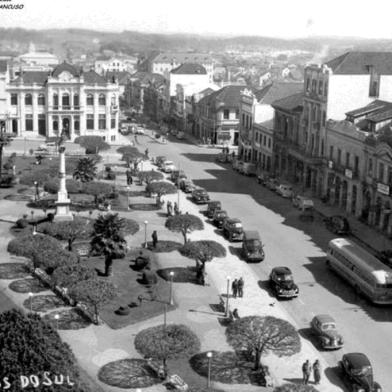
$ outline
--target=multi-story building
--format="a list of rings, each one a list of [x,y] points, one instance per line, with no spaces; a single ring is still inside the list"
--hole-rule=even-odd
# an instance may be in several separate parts
[[[213,60],[209,54],[197,53],[166,52],[162,53],[155,53],[144,61],[140,66],[139,70],[154,73],[162,74],[167,79],[169,79],[170,72],[181,65],[189,63],[202,65],[206,70],[210,83],[213,83],[214,64]]]
[[[210,84],[209,77],[206,70],[202,65],[190,63],[185,63],[174,69],[169,73],[169,93],[171,97],[176,95],[177,86],[181,85],[184,90],[185,95],[191,95],[205,88]]]
[[[7,89],[8,94],[7,103],[10,111],[6,126],[8,131],[23,137],[46,136],[56,136],[63,134],[72,140],[76,137],[82,135],[98,135],[108,142],[115,142],[118,134],[119,103],[119,87],[117,82],[108,81],[94,71],[84,72],[65,62],[57,66],[51,73],[43,71],[25,72],[16,79],[10,82]]]
[[[9,81],[8,62],[7,60],[0,60],[0,132],[6,131],[6,123],[9,113],[7,102],[7,94],[6,87]]]
[[[169,121],[170,105],[169,92],[168,94],[169,87],[168,80],[158,74],[158,77],[154,77],[148,82],[146,87],[143,90],[143,113],[152,120],[160,124],[163,121]]]
[[[239,116],[241,95],[246,86],[229,85],[206,96],[199,101],[196,106],[196,116],[197,136],[201,139],[211,143],[220,145],[224,144],[237,146],[239,137]]]
[[[108,57],[102,56],[95,61],[94,66],[95,71],[102,76],[108,72],[125,72],[134,73],[136,69],[137,61],[138,61],[137,57],[131,56],[126,56]]]

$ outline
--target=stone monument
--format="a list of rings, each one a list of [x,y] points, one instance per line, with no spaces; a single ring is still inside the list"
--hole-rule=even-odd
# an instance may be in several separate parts
[[[67,193],[66,186],[66,180],[65,157],[65,147],[61,146],[59,149],[60,158],[59,169],[59,178],[60,182],[59,186],[58,197],[56,204],[56,212],[54,220],[57,221],[64,221],[73,220],[73,216],[70,211],[70,200]]]

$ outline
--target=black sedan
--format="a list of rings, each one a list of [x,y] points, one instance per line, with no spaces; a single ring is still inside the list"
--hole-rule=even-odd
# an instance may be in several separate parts
[[[343,216],[337,215],[336,216],[332,216],[324,219],[324,222],[326,226],[326,228],[335,234],[340,235],[347,235],[351,232],[349,223],[347,219]]]
[[[293,276],[291,270],[287,267],[276,267],[271,270],[269,280],[270,286],[274,292],[277,298],[284,298],[289,299],[299,296],[299,291],[298,286],[294,283]]]
[[[206,204],[210,199],[208,194],[205,189],[201,188],[197,188],[199,189],[195,189],[192,193],[192,200],[197,204]]]

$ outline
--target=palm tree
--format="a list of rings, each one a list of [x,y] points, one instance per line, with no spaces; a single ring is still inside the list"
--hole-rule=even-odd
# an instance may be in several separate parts
[[[97,172],[96,161],[91,158],[88,157],[84,158],[80,158],[74,171],[73,176],[75,179],[79,180],[84,183],[84,182],[88,182],[93,181],[96,176]]]
[[[12,139],[10,134],[6,134],[6,133],[1,131],[0,134],[0,181],[2,177],[2,171],[3,165],[2,160],[3,162],[3,150],[5,146],[9,144]]]
[[[117,258],[122,258],[125,256],[127,244],[123,234],[125,223],[124,219],[119,217],[118,214],[110,214],[99,215],[94,224],[91,245],[92,250],[104,255],[105,259],[105,275],[109,277],[112,273],[112,268],[113,260]]]

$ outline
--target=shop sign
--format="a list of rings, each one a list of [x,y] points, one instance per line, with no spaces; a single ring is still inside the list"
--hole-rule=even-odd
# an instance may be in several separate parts
[[[390,189],[389,191],[389,186],[382,183],[377,183],[377,191],[380,193],[387,195],[389,195]]]
[[[348,178],[352,179],[352,170],[348,169],[345,169],[345,176]]]

